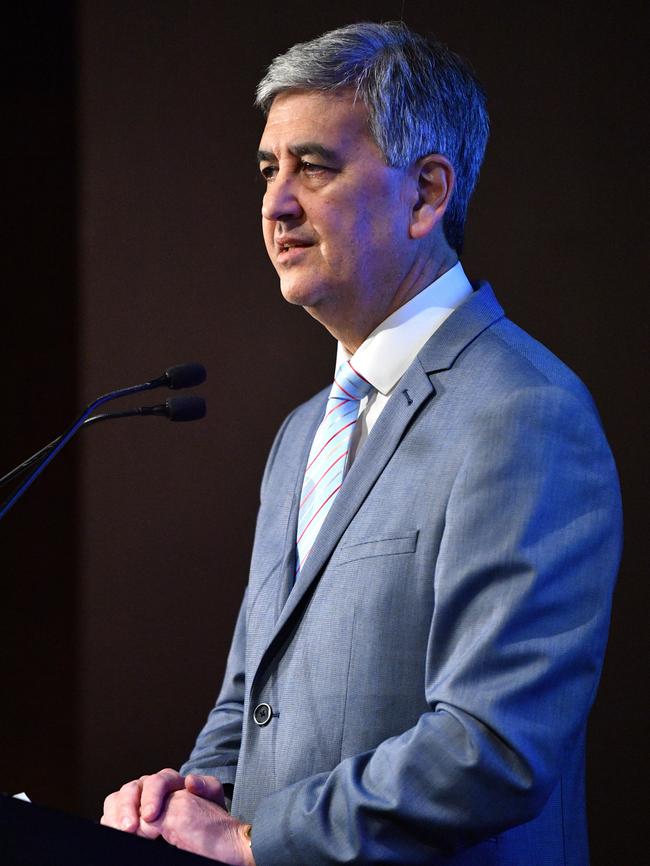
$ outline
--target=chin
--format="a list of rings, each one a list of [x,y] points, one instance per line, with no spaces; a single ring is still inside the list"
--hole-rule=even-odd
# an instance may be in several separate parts
[[[281,277],[280,284],[281,292],[285,300],[289,303],[304,307],[312,307],[318,304],[321,293],[318,288],[313,285],[306,286],[301,280],[283,279]]]

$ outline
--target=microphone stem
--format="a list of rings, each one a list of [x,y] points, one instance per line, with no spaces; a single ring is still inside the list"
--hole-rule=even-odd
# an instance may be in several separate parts
[[[42,472],[45,468],[63,448],[98,407],[112,400],[158,387],[163,383],[159,380],[154,380],[142,384],[128,387],[102,395],[87,406],[64,434],[56,439],[27,461],[24,462],[29,466],[36,461],[41,454],[50,450],[28,477],[18,488],[3,504],[0,510],[0,521]],[[12,477],[19,473],[22,467],[18,467],[13,473],[8,473]],[[6,475],[2,480],[3,484],[8,480]]]

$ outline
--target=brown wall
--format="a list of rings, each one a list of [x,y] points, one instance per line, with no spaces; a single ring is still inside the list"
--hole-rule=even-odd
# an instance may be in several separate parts
[[[2,285],[0,297],[0,366],[4,401],[0,429],[0,471],[2,475],[63,430],[73,418],[79,404],[77,347],[78,343],[76,252],[76,51],[73,6],[63,1],[57,10],[53,4],[11,4],[3,12],[3,148],[5,218],[2,247]],[[68,803],[76,794],[78,745],[76,723],[76,640],[78,452],[70,448],[0,524],[0,618],[2,639],[0,717],[0,790],[12,792],[26,787]],[[13,488],[2,488],[2,501]]]
[[[11,362],[20,359],[20,387],[10,391],[10,424],[2,454],[8,468],[62,428],[80,403],[112,387],[147,379],[171,364],[196,358],[207,365],[209,416],[200,424],[175,425],[151,419],[116,422],[90,430],[40,479],[0,530],[13,557],[6,579],[16,600],[12,642],[27,636],[27,655],[10,663],[11,696],[3,789],[25,788],[43,801],[95,815],[106,792],[135,775],[182,762],[215,696],[246,575],[261,471],[275,428],[291,407],[328,381],[333,360],[334,341],[301,311],[283,304],[259,235],[259,187],[253,156],[262,122],[251,102],[254,86],[272,56],[292,44],[350,20],[399,18],[401,2],[330,2],[320,13],[293,2],[260,10],[202,0],[138,0],[137,4],[88,0],[59,18],[60,38],[37,17],[20,25],[75,61],[77,90],[66,76],[51,110],[59,123],[57,158],[43,181],[28,187],[28,213],[17,204],[18,240],[36,221],[39,228],[14,281]],[[546,343],[583,377],[596,398],[619,463],[626,501],[627,549],[617,596],[610,651],[590,735],[590,796],[594,865],[633,861],[634,839],[612,831],[640,818],[641,676],[642,605],[639,404],[642,337],[640,199],[644,176],[638,144],[640,37],[633,18],[595,15],[586,1],[550,11],[549,3],[499,4],[458,0],[456,4],[406,2],[407,23],[428,30],[471,58],[490,96],[493,136],[469,223],[464,264],[471,277],[488,276],[511,317]],[[22,81],[42,53],[30,51],[15,80]],[[26,182],[33,177],[34,163],[24,158],[19,167]],[[78,158],[66,118],[76,117]],[[30,102],[34,118],[43,113],[43,96]]]

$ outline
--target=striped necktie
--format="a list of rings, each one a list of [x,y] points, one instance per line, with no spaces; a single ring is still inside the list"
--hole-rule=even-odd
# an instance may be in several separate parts
[[[297,544],[296,577],[300,571],[312,548],[321,527],[343,482],[351,438],[358,418],[360,401],[372,390],[372,385],[355,371],[348,360],[338,370],[327,403],[325,415],[318,428],[310,452],[303,482],[299,510]]]

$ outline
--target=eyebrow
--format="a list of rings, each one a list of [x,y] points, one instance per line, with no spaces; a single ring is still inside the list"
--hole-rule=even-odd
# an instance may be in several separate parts
[[[306,142],[289,147],[289,152],[296,157],[300,157],[308,155],[317,156],[328,161],[336,161],[338,158],[336,152],[316,142]],[[275,154],[271,152],[263,150],[258,150],[257,155],[257,162],[276,162]]]

